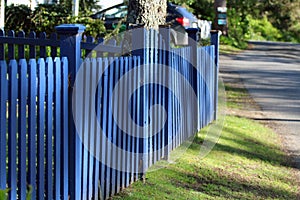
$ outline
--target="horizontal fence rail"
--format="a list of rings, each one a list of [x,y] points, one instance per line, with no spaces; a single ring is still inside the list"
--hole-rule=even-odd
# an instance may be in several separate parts
[[[211,46],[198,47],[196,41],[197,30],[193,29],[187,31],[190,37],[188,46],[175,48],[170,46],[170,29],[161,27],[158,31],[141,29],[135,29],[126,34],[124,40],[114,39],[105,41],[84,35],[84,25],[62,25],[55,28],[58,32],[47,38],[44,32],[38,38],[32,31],[27,38],[22,31],[15,36],[12,30],[6,34],[0,30],[0,160],[5,161],[0,163],[0,189],[10,188],[9,199],[24,199],[30,190],[32,199],[107,199],[139,179],[145,178],[145,173],[155,167],[158,162],[162,165],[176,159],[184,149],[189,147],[196,132],[216,119],[218,88],[218,33],[212,33]]]

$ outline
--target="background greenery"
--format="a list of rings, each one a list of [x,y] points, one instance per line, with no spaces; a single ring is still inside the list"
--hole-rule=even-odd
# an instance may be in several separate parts
[[[270,40],[275,41],[300,42],[300,0],[262,0],[258,1],[254,0],[227,0],[228,30],[228,37],[221,37],[222,43],[232,45],[241,48],[245,48],[247,45],[246,40]],[[196,16],[200,16],[201,18],[213,21],[215,14],[213,9],[214,1],[212,0],[174,0],[175,3],[184,4],[193,11]]]
[[[49,35],[50,33],[55,32],[55,26],[62,24],[69,23],[75,23],[84,24],[86,27],[86,33],[95,37],[101,33],[105,32],[104,22],[98,19],[94,19],[90,18],[91,11],[81,11],[78,17],[73,17],[69,5],[63,4],[40,4],[34,9],[36,10],[31,10],[28,6],[22,5],[11,5],[6,7],[5,17],[6,21],[5,27],[5,31],[12,30],[16,32],[21,31],[21,30],[28,34],[30,31],[34,30],[38,34],[41,32],[45,32]]]
[[[270,40],[275,41],[300,42],[300,0],[263,0],[259,1],[253,0],[227,0],[228,32],[228,37],[221,37],[221,43],[241,48],[247,48],[247,40]],[[89,17],[95,11],[101,8],[95,3],[100,0],[80,0],[80,13],[78,17],[71,17],[72,4],[72,0],[61,0],[59,4],[46,4],[40,5],[33,11],[28,7],[24,5],[15,6],[13,5],[6,7],[6,25],[5,30],[14,30],[16,31],[23,30],[27,33],[31,30],[38,32],[44,31],[48,34],[55,31],[54,26],[64,23],[81,23],[87,26],[86,32],[91,35],[95,36],[102,32],[104,36],[106,32],[102,20],[96,20]],[[175,0],[172,2],[185,6],[199,18],[213,21],[215,17],[214,7],[214,0]]]

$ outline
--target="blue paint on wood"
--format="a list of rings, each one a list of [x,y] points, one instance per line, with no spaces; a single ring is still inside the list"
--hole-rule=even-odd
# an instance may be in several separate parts
[[[17,174],[16,170],[17,166],[16,162],[17,154],[16,150],[17,144],[17,98],[18,92],[17,71],[18,65],[16,60],[10,60],[8,71],[9,71],[9,106],[8,131],[8,185],[7,185],[10,190],[9,195],[9,199],[13,200],[16,199],[17,195]]]
[[[67,93],[63,92],[68,96],[72,97],[72,88],[74,84],[76,74],[80,66],[81,62],[81,53],[80,49],[81,39],[82,34],[85,29],[85,26],[77,24],[62,24],[62,25],[55,27],[57,32],[60,37],[60,56],[67,57],[69,66],[67,76],[63,80],[70,84],[69,86],[70,90]],[[82,162],[81,158],[82,154],[82,144],[80,140],[79,136],[76,132],[73,117],[70,113],[67,125],[68,131],[68,137],[66,137],[67,140],[62,142],[65,146],[65,142],[68,148],[69,153],[68,157],[63,159],[69,160],[68,166],[68,177],[69,194],[71,199],[78,200],[81,198],[81,166]],[[69,98],[67,103],[63,105],[69,106],[66,109],[71,113],[72,107],[72,98]]]
[[[14,44],[8,44],[8,59],[11,60],[15,59],[15,51]],[[8,36],[13,38],[14,39],[15,39],[15,35],[14,31],[11,30],[8,32]]]
[[[34,59],[36,58],[36,49],[35,45],[31,45],[33,44],[29,45],[29,58]],[[36,38],[36,33],[33,31],[32,30],[29,34],[29,38],[34,39]]]
[[[21,44],[19,45],[18,46],[18,58],[20,59],[24,59],[25,57],[25,51],[24,46],[25,45]],[[25,32],[24,31],[20,31],[18,34],[18,38],[25,38]]]
[[[78,108],[83,110],[83,120],[84,118],[81,133],[78,134],[82,134],[81,138],[82,138],[84,144],[88,144],[89,136],[89,132],[88,128],[89,124],[89,109],[90,85],[90,76],[91,78],[90,69],[90,59],[86,58],[83,65],[84,69],[83,68],[84,72],[83,78],[84,76],[83,85],[83,89],[84,93],[83,98],[82,108]],[[81,184],[82,192],[82,197],[80,198],[84,199],[87,198],[87,192],[88,166],[88,154],[89,154],[88,150],[88,146],[83,147],[82,162],[82,186]]]
[[[4,190],[5,188],[6,190],[6,180],[7,182],[6,173],[6,167],[7,161],[6,163],[7,149],[6,151],[7,143],[7,138],[6,140],[7,132],[7,122],[6,118],[7,106],[8,94],[7,73],[7,65],[5,61],[4,60],[0,60],[0,86],[1,84],[0,91],[0,160],[3,162],[0,162],[0,189]]]
[[[61,144],[62,131],[61,124],[61,114],[62,112],[61,107],[62,109],[61,103],[62,93],[61,95],[62,87],[62,80],[61,82],[62,75],[61,66],[61,62],[60,58],[56,57],[54,60],[54,127],[53,131],[54,135],[54,194],[53,199],[58,200],[60,199],[61,195],[60,191],[61,185],[61,179],[60,175],[61,171],[61,149],[62,151]]]
[[[95,133],[96,135],[95,144],[96,158],[100,159],[100,151],[101,147],[100,146],[101,142],[100,138],[100,134],[102,134],[100,131],[99,126],[96,125],[96,123],[99,124],[100,118],[97,116],[101,115],[99,114],[100,110],[100,106],[101,100],[100,101],[101,89],[101,84],[97,83],[98,85],[96,93],[96,105],[95,109],[97,118],[97,122],[95,123],[96,127]],[[95,160],[95,164],[94,171],[95,171],[93,181],[94,179],[93,185],[94,183],[94,196],[97,197],[102,197],[101,188],[99,188],[100,182],[99,184],[100,176],[100,172],[99,165],[101,165],[99,160]],[[100,70],[102,66],[102,60],[101,58],[97,58],[97,65],[96,72],[97,76],[95,77],[101,77]]]
[[[107,120],[106,122],[107,116],[107,108],[108,84],[108,71],[106,70],[104,71],[108,64],[108,62],[107,58],[104,58],[103,61],[102,69],[104,72],[102,77],[103,81],[101,85],[102,94],[101,95],[101,119],[102,137],[103,138],[105,138],[107,133]],[[101,160],[102,158],[101,167],[101,180],[100,184],[102,192],[104,199],[106,198],[106,172],[106,167],[105,163],[107,151],[106,152],[107,145],[107,141],[104,139],[100,142],[102,142],[101,147]]]
[[[45,66],[45,62],[43,58],[40,58],[38,61],[38,102],[37,109],[38,107],[37,114],[38,115],[37,122],[37,179],[39,180],[37,183],[37,198],[42,200],[43,198],[44,200],[45,182],[45,129],[45,107],[46,85]]]
[[[69,78],[68,74],[69,70],[68,71],[69,65],[68,58],[62,56],[61,61],[61,78],[62,82],[61,95],[61,152],[62,150],[61,157],[61,176],[60,174],[61,182],[61,198],[64,199],[68,199],[69,193],[69,163],[68,161],[69,157],[68,152],[69,154],[69,125],[68,127],[69,121],[69,114],[68,110],[69,102],[68,93],[69,83],[68,78]]]
[[[30,59],[29,61],[28,78],[28,165],[29,163],[28,172],[28,182],[32,187],[32,199],[36,199],[36,147],[37,149],[36,142],[36,136],[37,130],[36,132],[37,117],[36,119],[37,113],[36,107],[37,87],[37,77],[36,60],[34,59]]]
[[[94,167],[95,149],[95,138],[96,140],[95,124],[96,122],[91,118],[91,114],[89,114],[89,119],[88,117],[89,125],[89,168],[88,173],[89,171],[88,186],[88,199],[92,199],[93,195],[93,176],[94,170],[93,172]],[[94,97],[89,99],[89,113],[95,112],[95,108],[92,108],[92,106],[95,100],[95,96],[94,96],[92,88],[95,88],[96,86],[96,70],[97,66],[96,59],[94,58],[91,59],[90,80],[90,97]]]
[[[47,57],[46,52],[46,46],[42,45],[40,47],[40,58],[46,58]],[[46,38],[46,34],[47,33],[44,32],[40,33],[40,34],[39,38],[45,40]]]
[[[26,140],[27,124],[26,115],[27,93],[27,63],[25,59],[21,59],[19,62],[18,72],[19,76],[18,87],[18,121],[18,198],[22,199],[26,198]]]
[[[46,190],[45,189],[46,194],[46,198],[49,199],[53,199],[53,174],[52,176],[53,168],[53,137],[53,92],[54,88],[53,69],[53,62],[52,57],[47,57],[46,62],[46,95],[47,93],[46,100],[46,116],[45,121],[46,121],[45,125],[46,143],[46,186],[45,184]]]

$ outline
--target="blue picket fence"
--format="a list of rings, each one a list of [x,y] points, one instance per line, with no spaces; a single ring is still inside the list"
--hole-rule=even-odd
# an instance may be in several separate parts
[[[68,127],[63,125],[68,119],[66,110],[63,103],[68,98],[67,94],[68,86],[67,84],[68,68],[67,58],[56,58],[53,60],[50,56],[48,59],[41,58],[37,61],[31,58],[28,63],[24,58],[18,61],[12,59],[7,65],[6,61],[0,61],[1,99],[1,107],[0,114],[1,124],[0,132],[1,138],[0,142],[1,150],[1,166],[0,171],[1,188],[10,188],[10,199],[25,199],[28,184],[39,190],[33,190],[32,197],[39,199],[45,195],[48,199],[53,199],[53,195],[60,197],[64,187],[67,187],[66,181],[65,168],[68,150],[64,148],[68,141],[65,137],[68,132]]]
[[[196,132],[216,119],[218,74],[218,33],[212,33],[211,46],[199,47],[191,40],[189,47],[173,48],[169,45],[170,37],[169,30],[163,28],[158,31],[139,29],[132,31],[129,37],[133,40],[130,52],[126,52],[116,40],[105,41],[83,36],[84,27],[80,25],[63,25],[57,27],[57,32],[48,39],[43,32],[38,39],[32,31],[27,39],[22,31],[16,38],[12,30],[6,35],[0,30],[0,159],[5,162],[0,162],[0,189],[10,188],[9,199],[25,199],[29,185],[32,189],[31,199],[105,199],[115,194],[135,181],[143,177],[149,168],[159,161],[172,159],[171,153],[192,139]],[[188,33],[194,39],[197,34],[194,29]],[[159,104],[164,111],[154,109]]]

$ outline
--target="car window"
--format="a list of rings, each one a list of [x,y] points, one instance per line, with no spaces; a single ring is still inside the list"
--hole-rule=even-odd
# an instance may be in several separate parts
[[[106,11],[104,17],[107,18],[122,18],[126,16],[127,14],[127,6],[125,5],[122,6],[114,8],[111,9]]]
[[[185,17],[188,18],[195,18],[195,16],[184,8],[182,7],[177,7],[176,10]]]

